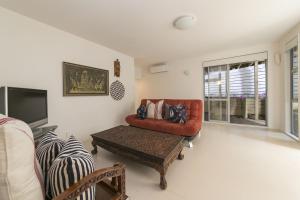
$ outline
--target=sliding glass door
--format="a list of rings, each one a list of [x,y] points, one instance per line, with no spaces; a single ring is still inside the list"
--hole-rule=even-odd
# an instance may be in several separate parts
[[[215,66],[207,68],[206,67],[204,71],[205,73],[204,77],[205,83],[205,109],[206,107],[205,117],[207,121],[228,121],[228,103],[227,80],[228,74],[227,69],[227,65],[223,65],[219,66]]]
[[[289,50],[290,60],[290,99],[291,119],[291,134],[295,136],[295,137],[299,137],[298,130],[298,76],[299,78],[298,69],[298,48],[297,46]]]
[[[229,73],[229,81],[230,85],[229,89],[230,93],[230,122],[232,123],[254,125],[260,126],[262,125],[266,125],[266,61],[256,61],[252,62],[246,62],[242,63],[230,64]]]
[[[260,126],[266,126],[266,100],[267,96],[266,85],[266,60],[258,61],[238,63],[217,66],[205,67],[204,70],[205,98],[205,121],[221,121],[239,124],[255,125]]]

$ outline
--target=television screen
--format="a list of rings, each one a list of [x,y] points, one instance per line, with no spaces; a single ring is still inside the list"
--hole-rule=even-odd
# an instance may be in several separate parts
[[[19,119],[29,124],[42,120],[47,119],[48,115],[47,110],[47,91],[45,90],[26,89],[22,88],[18,88],[8,87],[7,91],[8,115],[10,117],[14,118]]]

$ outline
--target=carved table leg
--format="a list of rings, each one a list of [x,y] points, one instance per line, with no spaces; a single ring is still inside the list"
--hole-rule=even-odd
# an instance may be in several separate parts
[[[185,159],[184,158],[184,155],[182,154],[182,150],[178,155],[178,159],[181,160]]]
[[[164,190],[167,188],[167,182],[165,176],[166,173],[165,172],[161,172],[160,175],[160,188]]]
[[[90,152],[94,155],[95,154],[97,154],[97,146],[95,142],[93,141],[92,140],[92,146],[95,148]]]

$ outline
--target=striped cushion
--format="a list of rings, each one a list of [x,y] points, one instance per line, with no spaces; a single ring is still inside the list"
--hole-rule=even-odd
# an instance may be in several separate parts
[[[147,118],[158,119],[162,119],[162,109],[164,101],[165,100],[161,100],[156,103],[154,103],[148,100],[147,103]]]
[[[53,162],[58,155],[64,145],[65,142],[57,137],[57,135],[52,132],[48,132],[41,140],[37,148],[36,149],[36,154],[41,167],[43,172],[46,196],[47,199],[52,199],[50,183],[49,184],[48,172]]]
[[[64,146],[61,151],[57,157],[54,161],[49,171],[50,184],[53,197],[57,196],[72,185],[77,182],[82,178],[86,176],[94,171],[94,162],[92,157],[88,151],[84,149],[83,145],[73,136],[71,136]],[[76,200],[93,200],[95,196],[95,187],[91,187],[85,192],[80,195]]]

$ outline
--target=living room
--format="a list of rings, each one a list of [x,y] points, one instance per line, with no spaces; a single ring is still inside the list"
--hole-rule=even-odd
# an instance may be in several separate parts
[[[48,1],[32,1],[0,0],[0,52],[1,56],[0,77],[0,134],[0,173],[0,200],[35,199],[74,199],[81,195],[78,199],[105,199],[94,186],[104,183],[116,192],[114,199],[218,199],[243,200],[262,199],[279,200],[286,199],[295,200],[300,199],[299,180],[294,178],[299,175],[300,160],[298,126],[298,97],[300,26],[300,2],[295,0],[279,1],[264,0],[244,1],[229,0],[225,1],[136,1],[80,1],[76,0]],[[39,151],[42,144],[53,144],[50,148],[67,149],[66,143],[78,143],[94,169],[88,173],[69,180],[73,184],[78,177],[77,189],[76,184],[65,185],[55,192],[58,183],[51,185],[50,176],[56,172],[52,163],[48,166],[50,171],[45,172]],[[44,104],[34,100],[20,103],[26,92],[37,92]],[[28,137],[24,135],[16,139],[11,128],[5,129],[16,124],[32,138],[23,143]],[[24,157],[33,160],[36,156],[41,168],[42,182],[36,173],[36,165],[31,162],[30,169],[25,164]],[[35,175],[22,173],[22,167]],[[36,179],[22,183],[28,176]],[[54,137],[53,142],[46,141],[47,137]],[[92,184],[90,188],[81,188],[88,183]],[[90,192],[84,196],[77,191]],[[21,134],[17,127],[15,134]],[[58,159],[52,158],[55,164]]]

